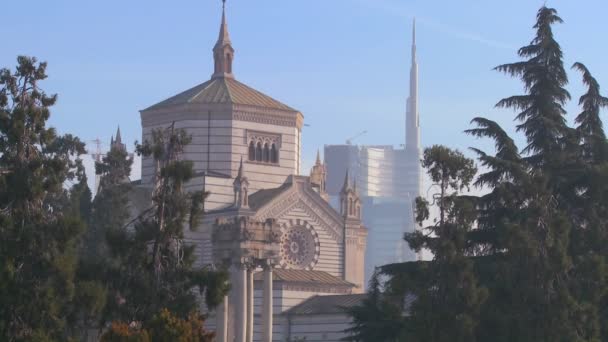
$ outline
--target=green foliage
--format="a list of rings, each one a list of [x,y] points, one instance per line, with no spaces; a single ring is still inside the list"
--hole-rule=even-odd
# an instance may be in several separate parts
[[[85,236],[82,248],[83,258],[89,263],[95,264],[109,256],[107,238],[111,231],[124,229],[130,216],[128,194],[132,187],[128,177],[131,171],[132,159],[128,157],[127,151],[113,146],[101,162],[95,163],[96,173],[99,177],[99,186],[97,194],[93,202],[89,222],[89,228]]]
[[[187,192],[184,187],[194,175],[192,162],[179,159],[184,147],[189,143],[190,137],[182,130],[175,130],[171,127],[153,131],[151,141],[147,141],[137,147],[138,152],[146,156],[151,156],[155,159],[156,171],[154,190],[151,196],[151,206],[129,225],[124,225],[123,220],[107,223],[106,233],[109,258],[106,277],[111,293],[106,312],[105,320],[118,320],[128,322],[150,322],[155,314],[164,307],[180,318],[186,318],[192,312],[198,310],[200,304],[196,293],[205,294],[205,300],[208,307],[216,307],[228,289],[226,273],[194,267],[194,247],[184,244],[184,231],[188,222],[196,222],[201,213],[199,209],[207,194],[200,192]],[[124,201],[119,194],[124,193],[121,180],[126,173],[115,172],[116,176],[104,188],[112,194],[107,204],[113,206]],[[100,165],[97,170],[106,170],[106,177],[112,177],[113,173],[110,168]],[[110,154],[103,164],[126,165],[125,163],[112,163]],[[115,158],[124,160],[124,156],[116,154]]]
[[[65,184],[83,179],[83,170],[77,155],[84,153],[84,145],[72,135],[58,136],[53,128],[47,128],[46,123],[50,115],[50,107],[56,102],[56,95],[48,96],[39,86],[39,82],[46,78],[46,63],[38,63],[35,58],[20,56],[15,73],[7,69],[0,70],[0,332],[0,339],[8,341],[36,341],[65,340],[66,313],[76,290],[74,280],[77,263],[77,247],[80,234],[84,229],[79,210],[71,213],[65,199],[70,197],[64,188]]]
[[[377,273],[372,276],[369,284],[368,297],[364,299],[362,305],[351,308],[347,311],[353,320],[352,326],[346,330],[347,336],[344,341],[362,342],[381,341],[399,341],[406,333],[403,314],[405,309],[393,303],[403,302],[403,298],[396,297],[392,298],[387,294],[381,292],[380,284]]]

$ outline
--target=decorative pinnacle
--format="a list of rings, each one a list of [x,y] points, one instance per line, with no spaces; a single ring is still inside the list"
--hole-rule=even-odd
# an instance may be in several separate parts
[[[346,171],[344,183],[342,189],[344,191],[348,190],[350,187],[350,183],[349,170],[347,169]]]
[[[238,179],[242,179],[243,177],[243,159],[241,155],[240,163],[237,176]]]
[[[320,152],[318,148],[316,158],[316,165],[321,165],[320,156]]]

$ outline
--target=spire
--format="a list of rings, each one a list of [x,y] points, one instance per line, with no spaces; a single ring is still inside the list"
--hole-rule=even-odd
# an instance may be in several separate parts
[[[214,73],[211,78],[217,78],[226,77],[233,78],[232,69],[232,63],[234,55],[234,50],[232,47],[225,12],[225,0],[222,0],[222,16],[218,39],[213,49],[214,61]]]
[[[241,155],[240,163],[238,171],[237,176],[238,179],[242,179],[243,177],[243,159]]]
[[[312,168],[310,174],[309,180],[314,189],[316,189],[321,197],[327,201],[330,200],[326,191],[326,176],[327,174],[325,166],[321,163],[320,152],[321,151],[317,150],[316,163]]]
[[[118,125],[116,136],[115,143],[122,143],[121,138],[120,128]]]
[[[412,58],[413,64],[416,60],[416,20],[414,16],[413,20],[412,35]]]
[[[122,143],[120,128],[119,125],[117,129],[116,135],[111,137],[110,148],[111,149],[116,149],[124,151],[126,151],[126,145]]]
[[[234,197],[234,201],[233,205],[237,208],[248,208],[248,191],[249,183],[247,178],[244,174],[243,158],[241,157],[239,168],[236,176],[233,183]]]
[[[342,189],[342,192],[346,192],[349,188],[350,190],[350,182],[349,171],[347,168],[346,172],[344,182]]]
[[[222,46],[225,44],[229,44],[231,43],[227,25],[225,13],[225,0],[223,0],[222,3],[222,16],[221,23],[218,40],[216,44],[216,46]]]
[[[409,96],[407,100],[406,120],[406,150],[412,153],[420,154],[419,127],[418,96],[418,70],[416,44],[416,34],[415,17],[412,23],[412,34],[411,57],[410,77],[409,92]]]

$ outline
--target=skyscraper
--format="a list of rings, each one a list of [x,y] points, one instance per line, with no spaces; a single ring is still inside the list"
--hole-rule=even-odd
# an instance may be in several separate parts
[[[415,198],[421,195],[421,156],[418,99],[418,66],[416,58],[415,27],[414,21],[412,37],[409,94],[406,102],[405,147],[399,148],[383,145],[379,146],[325,145],[325,160],[327,171],[327,189],[332,205],[336,206],[343,174],[348,170],[360,189],[363,222],[368,229],[368,240],[365,267],[366,279],[370,277],[376,266],[416,259],[416,255],[403,239],[404,233],[411,232],[416,229],[413,210]]]

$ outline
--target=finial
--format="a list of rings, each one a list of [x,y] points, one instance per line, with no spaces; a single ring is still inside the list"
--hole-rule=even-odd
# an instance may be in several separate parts
[[[222,0],[222,8],[224,11],[225,7],[226,0]]]
[[[316,165],[321,165],[320,156],[320,152],[318,148],[316,158]]]

